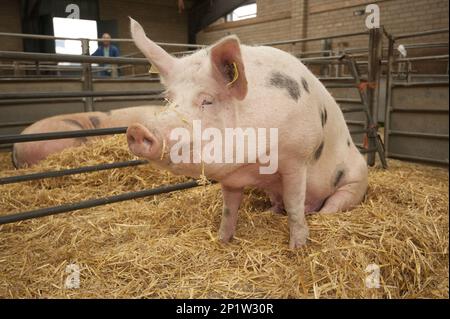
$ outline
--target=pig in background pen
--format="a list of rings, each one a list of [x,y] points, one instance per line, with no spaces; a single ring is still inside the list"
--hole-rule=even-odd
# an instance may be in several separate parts
[[[143,111],[145,109],[147,114],[153,114],[161,110],[161,106],[154,105],[130,107],[104,112],[90,112],[67,114],[54,116],[37,121],[23,130],[20,134],[34,134],[52,132],[84,130],[127,126],[133,123],[138,122]],[[60,152],[67,148],[80,146],[94,139],[102,138],[102,136],[96,136],[92,137],[84,137],[61,139],[16,143],[13,145],[12,158],[13,165],[17,168],[23,168],[32,166],[47,158],[49,155]]]

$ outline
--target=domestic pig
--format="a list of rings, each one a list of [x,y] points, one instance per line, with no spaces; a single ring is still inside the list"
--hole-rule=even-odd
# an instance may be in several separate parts
[[[150,112],[160,111],[160,106],[148,106],[134,107],[118,109],[106,112],[91,112],[67,114],[54,116],[37,121],[23,130],[21,134],[32,134],[52,132],[70,131],[128,126],[133,123],[139,122],[142,111],[146,110]],[[38,141],[15,143],[13,146],[12,157],[13,163],[16,168],[28,167],[36,164],[51,154],[59,152],[67,148],[79,146],[95,138],[100,138],[105,136],[97,137],[84,137]]]
[[[265,190],[269,195],[275,211],[286,211],[290,232],[289,247],[296,248],[306,244],[309,233],[304,213],[319,212],[333,213],[352,209],[364,199],[368,182],[368,172],[365,160],[353,142],[339,106],[321,83],[298,59],[287,53],[272,47],[242,45],[236,36],[227,36],[214,44],[191,55],[179,58],[173,57],[148,38],[139,23],[131,18],[131,35],[136,45],[158,70],[171,104],[156,117],[150,117],[143,113],[139,123],[128,126],[127,139],[131,152],[175,173],[197,177],[203,175],[220,183],[223,195],[223,208],[218,239],[227,243],[235,233],[238,211],[242,199],[244,187],[250,186]],[[192,131],[192,122],[200,120],[204,127],[217,128],[222,132],[228,128],[278,128],[278,168],[273,174],[261,174],[261,163],[174,163],[168,151],[180,142],[171,138],[171,131],[181,127]],[[260,153],[268,154],[274,145],[271,140]]]

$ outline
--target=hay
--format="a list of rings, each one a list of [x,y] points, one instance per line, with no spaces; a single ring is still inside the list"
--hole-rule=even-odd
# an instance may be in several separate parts
[[[448,298],[448,169],[390,160],[390,170],[370,169],[370,186],[367,201],[351,212],[332,215],[314,215],[308,217],[311,242],[300,250],[288,250],[287,218],[267,211],[271,204],[259,191],[249,190],[242,205],[235,239],[226,246],[216,240],[222,202],[219,185],[215,185],[65,214],[0,226],[0,297],[37,298],[41,297],[182,298],[337,298]],[[10,185],[0,186],[0,213],[4,214],[147,188],[187,180],[146,166],[137,167]],[[94,141],[94,147],[87,145],[52,156],[35,168],[22,171],[9,170],[10,162],[3,153],[0,159],[2,176],[53,169],[132,159],[123,136]],[[81,268],[80,289],[64,288],[65,266],[75,262]],[[365,287],[366,267],[372,263],[379,265],[381,274],[381,289],[370,289]]]

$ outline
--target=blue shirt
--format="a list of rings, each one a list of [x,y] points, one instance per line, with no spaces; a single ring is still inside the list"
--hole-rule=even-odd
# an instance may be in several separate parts
[[[116,46],[111,44],[109,47],[109,57],[116,57],[120,56],[120,54],[119,50]],[[91,55],[93,56],[105,56],[105,51],[103,46],[99,46],[97,50]]]

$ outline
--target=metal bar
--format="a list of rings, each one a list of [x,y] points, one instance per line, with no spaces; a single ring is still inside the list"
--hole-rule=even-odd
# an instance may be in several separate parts
[[[307,58],[301,58],[300,60],[303,62],[323,61],[328,61],[341,60],[346,56],[343,54],[340,55],[330,56],[317,57]]]
[[[447,81],[437,81],[433,82],[429,81],[431,82],[392,82],[392,87],[421,87],[426,86],[424,87],[433,86],[440,86],[444,87],[449,85],[449,82]]]
[[[404,44],[404,47],[409,50],[429,48],[448,48],[449,44],[448,42],[430,42],[428,43],[407,44]],[[368,48],[366,47],[358,47],[354,48],[348,48],[343,50],[344,53],[363,53],[368,52]],[[383,47],[383,51],[387,51],[390,47]]]
[[[363,112],[366,110],[363,108],[341,108],[342,113],[352,113]]]
[[[351,83],[345,84],[347,83],[334,83],[332,84],[324,83],[324,86],[327,88],[355,88],[356,90],[357,86],[356,87],[355,83]]]
[[[11,150],[13,146],[12,144],[0,144],[0,150],[5,150],[3,149]]]
[[[55,139],[74,138],[79,137],[100,136],[107,135],[122,134],[126,133],[127,127],[117,127],[115,128],[96,129],[86,130],[65,131],[59,132],[54,132],[34,134],[22,134],[4,135],[0,136],[0,144],[13,143],[17,143],[34,141],[51,140]]]
[[[360,99],[356,99],[340,98],[335,98],[335,100],[337,103],[341,103],[358,104],[362,104],[362,101]]]
[[[145,160],[131,160],[133,161],[128,161],[112,163],[81,167],[77,168],[54,171],[35,173],[23,175],[4,177],[0,177],[0,185],[16,183],[35,180],[48,178],[59,177],[78,174],[83,173],[94,172],[111,169],[119,168],[136,166],[146,164],[149,162]]]
[[[51,98],[61,98],[84,97],[96,97],[119,96],[125,96],[148,95],[156,95],[161,94],[164,90],[152,90],[138,91],[132,90],[134,91],[84,91],[62,92],[36,92],[26,93],[20,92],[4,93],[0,93],[0,100],[5,99],[9,99],[13,100],[18,99],[28,99]]]
[[[366,125],[365,121],[350,120],[346,120],[346,123],[350,125],[355,125],[364,126]]]
[[[29,77],[28,75],[25,77],[8,77],[6,76],[0,79],[0,83],[5,82],[9,83],[14,82],[27,82],[25,83],[34,82],[58,82],[62,81],[71,82],[81,82],[79,75],[78,77],[70,76],[48,77],[48,75],[40,76],[39,77],[31,75]]]
[[[359,32],[342,34],[338,34],[334,35],[317,37],[298,39],[279,41],[261,43],[257,45],[264,46],[271,46],[289,44],[302,43],[306,42],[317,41],[327,39],[331,39],[347,37],[352,37],[357,36],[366,35],[369,33],[366,31],[362,32]]]
[[[449,57],[449,55],[447,53],[446,55],[442,55],[426,56],[418,57],[402,58],[396,59],[396,62],[409,62],[420,61],[433,60],[448,59]]]
[[[164,97],[160,95],[156,96],[141,96],[121,97],[98,97],[94,98],[94,102],[111,101],[163,101]]]
[[[54,40],[68,40],[79,41],[86,40],[90,42],[102,42],[104,39],[94,39],[78,38],[62,37],[58,37],[46,35],[32,34],[14,33],[0,32],[0,36],[11,37],[27,38],[31,39]],[[161,46],[174,47],[186,47],[191,48],[189,47],[202,48],[207,45],[195,44],[176,43],[158,42],[155,43]],[[111,42],[134,42],[134,39],[122,38],[111,39]]]
[[[425,162],[439,164],[443,164],[448,165],[449,163],[448,159],[446,160],[442,160],[430,158],[422,157],[418,156],[401,154],[393,153],[389,153],[389,157],[392,158],[407,160],[411,160]]]
[[[437,34],[448,33],[450,29],[446,28],[444,29],[439,29],[426,31],[420,32],[410,33],[402,34],[397,36],[393,36],[393,39],[396,40],[410,38],[422,36],[433,35]]]
[[[390,135],[406,136],[413,137],[417,137],[435,139],[449,139],[449,135],[444,134],[424,133],[418,132],[400,131],[394,130],[390,130]]]
[[[392,108],[392,90],[394,81],[393,80],[393,74],[395,59],[394,54],[394,50],[395,40],[389,36],[388,41],[388,60],[386,74],[386,83],[385,106],[385,117],[384,121],[385,125],[384,136],[384,143],[386,156],[389,156],[389,137],[390,123]]]
[[[115,203],[128,200],[135,199],[177,191],[201,186],[197,180],[172,185],[162,186],[157,188],[146,190],[126,193],[108,197],[88,200],[75,203],[60,205],[19,213],[0,216],[0,225],[10,223],[36,218],[59,214],[77,210]]]
[[[26,126],[30,125],[34,123],[33,121],[25,121],[21,122],[10,122],[0,123],[0,128],[6,128],[13,127]]]
[[[367,129],[362,129],[360,130],[351,130],[350,133],[352,135],[359,134],[363,134],[368,133],[369,130]]]
[[[412,109],[405,107],[392,107],[391,110],[391,112],[396,112],[415,113],[449,113],[449,109],[434,109],[418,108]]]
[[[82,66],[82,78],[81,76],[82,84],[82,88],[83,92],[92,92],[93,90],[93,86],[92,77],[93,79],[92,70],[92,65],[89,63],[83,63]],[[93,98],[91,97],[86,97],[84,100],[84,111],[87,112],[92,112],[94,109],[94,105]],[[88,56],[89,56],[89,41],[83,40],[80,42],[82,43],[82,47],[83,55]]]
[[[317,78],[321,81],[352,81],[355,80],[351,77],[319,77]]]
[[[1,100],[0,98],[0,107],[5,107],[13,105],[22,104],[20,105],[25,104],[29,105],[29,107],[39,106],[40,105],[35,103],[57,103],[78,102],[82,103],[82,98],[65,98],[55,99],[47,98],[45,99],[29,99],[7,100]]]
[[[0,51],[0,59],[19,60],[43,61],[64,62],[87,63],[110,64],[123,64],[144,65],[148,65],[149,61],[144,58],[135,58],[113,57],[108,57],[88,56],[82,55],[60,54],[38,53],[21,52],[11,51]]]
[[[365,154],[375,154],[377,152],[377,148],[376,147],[367,149],[363,148],[359,148],[358,146],[360,153]]]
[[[375,28],[370,30],[369,36],[368,77],[368,83],[375,84],[375,87],[371,85],[367,86],[366,90],[367,100],[367,105],[370,116],[368,125],[373,128],[378,122],[378,104],[380,86],[381,70],[380,63],[382,56],[382,30]],[[367,159],[370,166],[375,165],[375,154],[369,154]],[[370,137],[368,141],[370,149],[376,147],[376,140]]]

